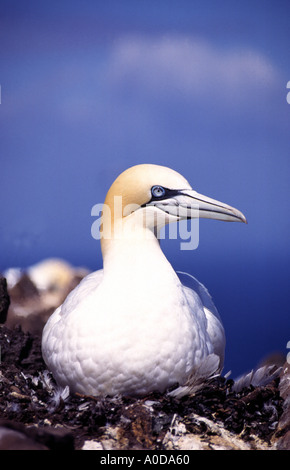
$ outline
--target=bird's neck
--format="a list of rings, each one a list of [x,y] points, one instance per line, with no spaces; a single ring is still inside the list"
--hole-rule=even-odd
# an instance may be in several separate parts
[[[153,230],[147,227],[139,226],[130,227],[130,226],[120,228],[115,226],[110,237],[101,239],[101,244],[103,259],[104,276],[108,273],[111,275],[122,276],[125,271],[135,276],[145,272],[152,271],[152,276],[154,276],[156,271],[159,271],[159,276],[170,271],[174,271],[161,249],[159,242]]]

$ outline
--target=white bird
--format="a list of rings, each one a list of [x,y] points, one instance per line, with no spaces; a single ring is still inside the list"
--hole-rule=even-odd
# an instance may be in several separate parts
[[[168,223],[197,217],[246,222],[245,216],[238,210],[194,191],[184,177],[175,171],[166,167],[150,164],[132,166],[117,177],[107,194],[102,212],[101,245],[103,260],[103,269],[87,275],[68,296],[62,305],[52,314],[43,330],[42,345],[43,356],[47,366],[60,386],[69,388],[71,392],[100,396],[121,394],[126,395],[143,395],[155,390],[162,392],[174,384],[185,385],[192,376],[204,377],[223,367],[225,343],[224,328],[211,298],[204,286],[191,276],[183,273],[176,273],[161,250],[157,235],[161,227]],[[208,357],[211,371],[206,371]]]

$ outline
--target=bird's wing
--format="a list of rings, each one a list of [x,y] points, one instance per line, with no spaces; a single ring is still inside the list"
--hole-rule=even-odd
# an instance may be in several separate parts
[[[196,278],[189,274],[181,271],[177,271],[177,274],[182,284],[187,287],[195,291],[199,296],[201,300],[204,307],[208,310],[221,322],[221,319],[217,309],[214,304],[211,296],[205,286],[199,282]]]
[[[225,334],[221,319],[219,314],[208,291],[203,284],[200,283],[197,279],[190,275],[190,274],[178,271],[177,274],[182,284],[186,287],[194,291],[199,297],[201,301],[206,318],[207,322],[207,332],[209,336],[213,346],[213,353],[220,357],[220,370],[222,369],[224,360],[225,340]]]

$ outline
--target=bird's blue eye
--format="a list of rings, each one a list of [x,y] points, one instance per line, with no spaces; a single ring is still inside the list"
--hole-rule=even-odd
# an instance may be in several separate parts
[[[154,186],[151,188],[152,196],[159,198],[164,196],[165,194],[165,189],[161,186]]]

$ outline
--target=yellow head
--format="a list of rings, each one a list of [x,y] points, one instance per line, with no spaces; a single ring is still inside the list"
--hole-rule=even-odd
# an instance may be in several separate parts
[[[246,222],[244,215],[236,209],[220,202],[202,195],[194,191],[186,179],[177,172],[167,167],[151,164],[142,164],[131,167],[119,175],[110,188],[106,196],[103,209],[101,230],[103,234],[102,241],[102,249],[104,245],[103,240],[120,237],[120,227],[125,228],[134,228],[136,235],[136,229],[149,230],[153,233],[169,222],[175,222],[183,219],[199,217],[230,221],[239,221]],[[129,231],[125,232],[128,236]]]

